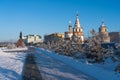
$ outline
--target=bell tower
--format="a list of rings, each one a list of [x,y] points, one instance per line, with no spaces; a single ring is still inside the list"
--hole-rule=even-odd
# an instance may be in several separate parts
[[[105,42],[110,42],[110,37],[109,36],[107,27],[104,25],[104,21],[102,21],[102,23],[99,29],[99,34],[103,43],[104,42],[107,43]]]
[[[82,44],[84,41],[83,30],[78,17],[78,11],[76,14],[76,18],[73,30],[73,40],[77,41],[75,40],[80,41],[81,41]]]

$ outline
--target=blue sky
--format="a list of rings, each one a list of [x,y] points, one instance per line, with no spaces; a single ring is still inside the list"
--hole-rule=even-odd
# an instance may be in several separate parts
[[[68,30],[68,22],[71,21],[73,26],[74,26],[76,15],[76,11],[78,11],[79,15],[80,22],[83,28],[84,33],[85,37],[89,31],[94,28],[97,32],[101,24],[101,21],[104,20],[106,26],[108,27],[109,31],[109,32],[116,31],[120,31],[120,1],[118,0],[0,0],[0,41],[7,41],[16,40],[19,38],[19,34],[21,30],[23,33],[23,35],[32,34],[38,34],[42,36],[46,35],[44,34],[49,34],[54,32],[58,32],[63,33]]]

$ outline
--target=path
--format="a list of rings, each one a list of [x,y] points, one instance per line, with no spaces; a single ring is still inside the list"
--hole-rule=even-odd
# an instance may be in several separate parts
[[[26,80],[42,80],[42,78],[39,70],[37,66],[36,65],[35,59],[33,58],[35,58],[33,54],[29,52],[26,58],[26,61],[24,67],[23,74],[23,78],[21,79]]]

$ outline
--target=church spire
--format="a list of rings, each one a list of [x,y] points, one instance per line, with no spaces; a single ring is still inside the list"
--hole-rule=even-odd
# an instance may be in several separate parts
[[[76,17],[75,26],[73,27],[80,27],[80,22],[78,16],[78,10],[76,13]]]
[[[76,18],[78,18],[78,10],[76,13]]]
[[[70,20],[69,23],[69,32],[72,32],[72,24]]]
[[[103,19],[102,21],[102,25],[100,26],[105,26],[104,23]]]

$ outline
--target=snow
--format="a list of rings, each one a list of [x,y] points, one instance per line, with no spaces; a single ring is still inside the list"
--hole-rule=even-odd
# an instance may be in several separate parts
[[[110,59],[112,58],[107,58],[109,59],[105,60],[105,62],[100,64],[98,63],[93,64],[94,66],[99,67],[105,70],[111,71],[115,71],[116,66],[120,63],[118,61],[114,62]]]
[[[36,48],[36,51],[32,53],[34,54],[36,58],[35,58],[39,69],[41,73],[44,80],[120,80],[120,75],[116,73],[115,74],[114,68],[118,63],[111,62],[109,58],[108,59],[106,64],[86,64],[85,62],[81,62],[78,60],[74,59],[71,57],[66,56],[57,54],[47,50],[39,48]],[[21,48],[9,50],[5,49],[0,49],[0,80],[22,80],[22,72],[25,60],[25,57],[27,53],[19,52],[12,52],[6,53],[8,52],[3,52],[4,50],[7,51],[12,51],[27,50],[27,48]]]
[[[26,47],[22,48],[16,48],[10,49],[4,48],[0,50],[4,51],[19,51],[28,50],[28,48]]]
[[[68,65],[60,60],[54,58],[54,57],[47,55],[50,54],[51,56],[50,52],[47,52],[43,50],[43,51],[39,49],[35,49],[37,50],[37,52],[33,54],[35,54],[37,64],[42,75],[42,78],[45,80],[96,80],[96,79],[88,75],[87,75],[76,69],[71,66]]]
[[[25,60],[26,53],[20,52],[9,53],[3,52],[0,48],[0,80],[22,80],[22,72]]]
[[[78,71],[80,71],[84,73],[97,79],[98,80],[120,80],[120,75],[116,73],[114,72],[116,71],[111,70],[107,69],[109,70],[105,69],[104,69],[100,67],[95,66],[97,65],[88,64],[80,62],[79,61],[74,59],[70,57],[65,56],[57,54],[58,53],[54,53],[43,49],[36,49],[43,54],[40,55],[45,54],[55,59],[56,59],[56,62],[58,60],[64,63],[69,66],[73,67],[74,68]]]

